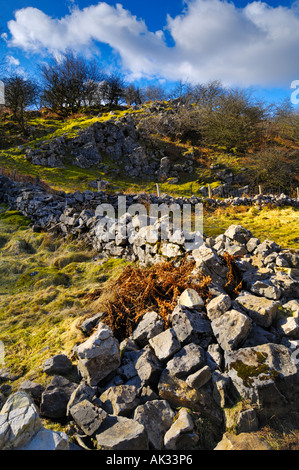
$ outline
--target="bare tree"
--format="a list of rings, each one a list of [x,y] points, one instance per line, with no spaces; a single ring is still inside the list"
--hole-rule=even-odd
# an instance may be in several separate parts
[[[166,100],[168,96],[166,91],[165,88],[158,84],[156,85],[148,85],[145,89],[145,97],[146,101],[161,101]]]
[[[29,107],[36,106],[38,101],[40,90],[38,85],[35,81],[30,79],[26,79],[22,76],[18,75],[14,75],[4,79],[5,89],[5,100],[7,105],[11,110],[13,114],[14,119],[18,122],[23,132],[27,133],[26,116],[26,111]]]
[[[141,105],[145,100],[145,98],[143,90],[133,84],[129,84],[125,89],[124,95],[126,102],[128,106],[135,105]]]
[[[69,114],[78,111],[81,106],[94,104],[98,97],[98,83],[102,80],[103,76],[95,62],[89,62],[84,58],[75,56],[72,52],[68,52],[63,57],[62,61],[55,61],[41,67],[41,73],[43,84],[42,103],[63,114]]]
[[[110,74],[112,75],[107,75],[103,81],[100,86],[100,94],[102,101],[110,106],[116,105],[117,106],[122,98],[124,98],[125,94],[125,83],[124,79],[121,75],[117,74]]]

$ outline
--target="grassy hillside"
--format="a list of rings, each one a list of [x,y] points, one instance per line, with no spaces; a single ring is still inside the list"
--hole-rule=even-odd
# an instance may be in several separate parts
[[[77,325],[84,317],[97,313],[98,306],[85,300],[83,296],[96,289],[103,288],[107,282],[118,274],[127,263],[122,260],[102,260],[88,248],[74,242],[65,242],[46,233],[38,234],[32,232],[27,219],[18,213],[9,211],[0,213],[0,339],[5,345],[5,365],[16,375],[21,374],[23,380],[27,373],[31,379],[47,380],[42,371],[43,362],[49,357],[63,350],[66,354],[70,354],[74,345],[84,337]],[[13,386],[18,385],[18,380]]]
[[[27,118],[29,133],[25,138],[9,113],[3,113],[0,117],[0,168],[26,175],[37,176],[55,189],[69,191],[90,189],[88,183],[98,178],[111,182],[112,190],[128,192],[143,192],[156,193],[157,178],[133,178],[125,172],[122,164],[103,154],[104,170],[97,168],[82,169],[66,162],[65,168],[50,168],[32,164],[25,159],[25,151],[29,148],[33,149],[60,136],[74,137],[82,130],[96,122],[104,122],[111,119],[115,120],[130,115],[139,120],[139,127],[147,138],[145,143],[160,148],[169,159],[172,167],[177,164],[184,165],[191,153],[193,161],[193,172],[179,171],[179,182],[174,184],[168,180],[160,181],[161,191],[170,194],[184,196],[198,194],[201,187],[210,184],[212,189],[224,183],[219,174],[224,171],[231,172],[236,178],[238,187],[248,183],[252,190],[257,192],[259,184],[283,191],[295,193],[295,189],[299,184],[299,146],[298,137],[294,137],[293,130],[283,125],[271,124],[271,132],[264,130],[263,137],[258,144],[247,143],[246,150],[231,149],[216,142],[208,144],[199,137],[194,138],[194,132],[180,134],[173,135],[168,128],[164,130],[166,120],[171,118],[177,126],[176,120],[183,119],[178,111],[169,102],[160,103],[156,111],[149,102],[139,109],[120,107],[112,110],[105,108],[98,113],[88,111],[65,118],[45,110],[28,113]],[[115,176],[115,167],[121,171]]]

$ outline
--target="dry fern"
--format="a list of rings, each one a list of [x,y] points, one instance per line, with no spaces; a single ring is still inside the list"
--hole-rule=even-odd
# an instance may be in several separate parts
[[[191,275],[196,263],[185,259],[179,267],[175,267],[171,262],[159,263],[148,269],[129,266],[126,267],[119,278],[109,284],[108,289],[114,293],[113,300],[108,300],[104,303],[107,314],[107,320],[104,320],[111,328],[115,335],[120,341],[131,335],[133,330],[136,326],[144,314],[150,310],[157,311],[163,320],[165,328],[169,328],[169,315],[176,305],[177,297],[187,288],[192,288],[198,292],[206,302],[210,298],[209,285],[212,280],[208,277],[203,277],[196,279]]]

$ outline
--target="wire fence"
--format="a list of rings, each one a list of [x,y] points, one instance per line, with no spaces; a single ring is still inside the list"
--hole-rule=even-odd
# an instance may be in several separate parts
[[[223,198],[248,197],[254,197],[258,195],[265,196],[273,196],[277,197],[283,194],[293,199],[299,199],[299,187],[294,187],[284,188],[264,185],[252,186],[248,185],[240,188],[236,187],[226,187],[220,186],[216,188],[212,189],[208,186],[206,191],[206,195],[212,198],[218,197]]]

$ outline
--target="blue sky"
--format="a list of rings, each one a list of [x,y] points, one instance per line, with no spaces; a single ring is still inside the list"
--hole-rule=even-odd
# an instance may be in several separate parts
[[[275,101],[291,97],[291,82],[299,79],[299,1],[273,0],[262,1],[190,0],[125,0],[117,2],[110,0],[99,2],[95,0],[16,0],[12,2],[0,0],[0,24],[1,28],[0,53],[10,72],[16,71],[28,75],[37,73],[39,64],[53,57],[59,58],[68,48],[89,58],[95,58],[109,71],[117,70],[124,73],[128,81],[142,82],[156,80],[165,85],[180,80],[198,84],[218,79],[225,85],[251,89],[256,96]]]

